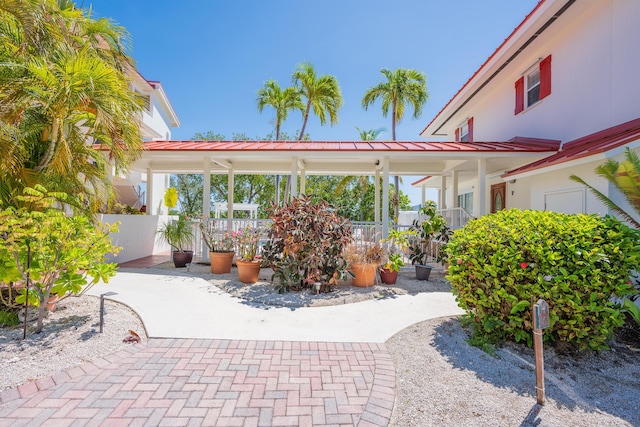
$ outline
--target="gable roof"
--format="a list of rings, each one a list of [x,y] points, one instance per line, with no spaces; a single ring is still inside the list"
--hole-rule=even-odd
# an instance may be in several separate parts
[[[524,166],[510,171],[502,175],[502,178],[510,177],[560,164],[606,152],[629,143],[640,140],[640,118],[620,124],[566,143],[563,145],[562,150],[555,154]]]
[[[424,137],[442,136],[446,134],[439,133],[443,126],[517,57],[567,10],[574,4],[577,0],[540,0],[534,8],[466,82],[420,133]]]

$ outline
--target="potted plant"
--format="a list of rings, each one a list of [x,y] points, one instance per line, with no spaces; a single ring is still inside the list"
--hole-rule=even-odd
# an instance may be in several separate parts
[[[388,284],[394,284],[396,283],[400,267],[404,266],[404,262],[400,253],[390,253],[388,257],[386,262],[380,269],[380,278],[383,283]]]
[[[368,243],[361,246],[357,246],[353,245],[346,248],[344,256],[349,263],[350,273],[353,278],[353,285],[359,287],[367,287],[371,286],[375,283],[377,270],[386,257],[386,252],[384,248],[379,242],[374,243]]]
[[[413,221],[412,228],[415,235],[409,247],[410,252],[409,257],[412,263],[416,268],[416,278],[419,280],[428,280],[432,267],[426,264],[427,262],[433,260],[438,262],[442,260],[439,252],[435,257],[436,247],[440,242],[436,242],[436,240],[447,241],[450,231],[443,216],[437,213],[437,204],[433,201],[429,201],[418,211],[421,218]]]
[[[278,279],[276,290],[280,293],[308,288],[317,293],[329,291],[348,275],[347,262],[342,256],[344,249],[353,239],[350,222],[336,213],[332,206],[325,201],[316,202],[304,195],[290,201],[282,206],[272,205],[270,214],[271,226],[268,232],[269,239],[262,250],[263,266],[271,268],[274,272],[271,280]]]
[[[215,230],[210,221],[203,219],[199,224],[203,240],[208,247],[211,270],[213,274],[221,274],[230,273],[235,253],[235,239],[231,233],[227,231]]]
[[[238,256],[236,260],[236,264],[238,269],[239,280],[247,285],[258,281],[261,264],[261,260],[257,259],[257,255],[260,239],[264,232],[263,228],[259,227],[252,227],[248,226],[234,233],[238,253],[237,251]]]
[[[165,242],[173,248],[172,257],[174,264],[176,268],[184,267],[193,260],[193,251],[184,249],[193,242],[194,236],[193,228],[190,222],[181,216],[177,220],[169,221],[158,229],[157,232],[163,242]]]

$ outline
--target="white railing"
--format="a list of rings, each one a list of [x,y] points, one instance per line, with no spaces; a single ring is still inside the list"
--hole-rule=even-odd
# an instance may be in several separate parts
[[[458,207],[454,208],[438,210],[437,213],[441,214],[445,218],[447,225],[450,229],[455,230],[461,228],[474,218],[471,214],[469,214],[464,208]]]

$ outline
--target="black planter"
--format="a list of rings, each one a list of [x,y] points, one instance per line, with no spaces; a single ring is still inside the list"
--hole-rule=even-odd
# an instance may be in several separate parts
[[[432,268],[431,266],[421,265],[415,265],[416,277],[417,280],[428,280],[431,272]]]
[[[193,255],[193,251],[185,251],[181,252],[177,251],[173,251],[173,258],[174,266],[177,268],[186,267],[186,263],[187,264],[192,262]]]

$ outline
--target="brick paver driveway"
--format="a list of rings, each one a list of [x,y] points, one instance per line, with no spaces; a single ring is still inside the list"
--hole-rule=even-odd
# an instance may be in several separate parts
[[[261,341],[165,339],[150,339],[146,345],[135,345],[131,349],[74,369],[0,393],[0,425],[64,426],[99,425],[128,426],[228,425],[243,426],[371,425],[386,426],[390,421],[395,395],[395,372],[392,360],[384,344]]]

